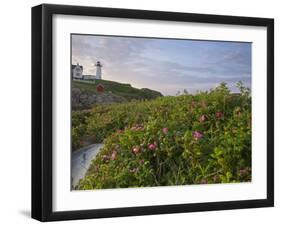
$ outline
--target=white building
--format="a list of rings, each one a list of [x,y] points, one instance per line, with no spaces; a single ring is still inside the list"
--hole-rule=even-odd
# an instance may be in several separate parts
[[[96,75],[84,75],[83,72],[83,66],[79,65],[79,63],[76,64],[78,65],[72,65],[72,79],[87,80],[91,80],[102,79],[102,72],[101,70],[102,66],[100,62],[101,61],[97,61],[96,65],[95,63],[96,69]]]
[[[83,79],[83,66],[79,65],[79,63],[76,64],[78,65],[72,65],[71,70],[72,68],[72,78],[75,79]]]
[[[91,75],[83,75],[83,80],[86,80],[93,81],[97,78],[95,76]]]

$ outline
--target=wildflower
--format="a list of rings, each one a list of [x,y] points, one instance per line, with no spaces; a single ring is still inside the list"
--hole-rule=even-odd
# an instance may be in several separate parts
[[[168,131],[168,127],[167,129],[166,127],[162,129],[162,132],[165,134],[167,134],[169,130]]]
[[[157,146],[156,142],[149,144],[148,147],[150,150],[155,150]]]
[[[115,160],[116,159],[117,151],[114,150],[112,153],[111,158],[111,160]]]
[[[137,124],[136,126],[137,130],[143,130],[143,124]]]
[[[104,160],[102,161],[106,161],[105,162],[109,160],[111,158],[109,156],[105,155],[103,155],[102,159]]]
[[[140,170],[138,168],[135,168],[128,170],[132,173],[136,173]]]
[[[207,120],[207,116],[206,115],[202,115],[199,120],[201,124],[202,123],[205,122]]]
[[[201,132],[197,131],[196,130],[193,134],[194,139],[196,140],[200,140],[203,136],[203,134]]]
[[[138,131],[142,131],[143,129],[143,125],[141,124],[138,124],[134,125],[132,128],[131,126],[131,130]]]
[[[141,150],[139,146],[135,146],[133,149],[133,153],[136,154],[138,154],[140,151]]]
[[[216,117],[217,119],[221,119],[223,117],[223,113],[221,112],[216,112]]]

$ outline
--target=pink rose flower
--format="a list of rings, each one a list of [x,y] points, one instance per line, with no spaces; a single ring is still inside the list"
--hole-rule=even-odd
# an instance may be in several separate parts
[[[155,150],[157,146],[155,142],[150,144],[149,143],[148,148],[151,150]]]
[[[199,120],[201,124],[202,123],[205,122],[207,120],[207,116],[206,115],[202,115]]]
[[[217,119],[221,119],[223,117],[223,113],[221,112],[216,112],[216,117]]]
[[[195,140],[200,140],[203,136],[204,135],[200,132],[198,131],[194,131],[196,132],[193,132],[193,136]]]
[[[167,134],[169,130],[168,131],[168,127],[167,129],[166,127],[162,129],[162,132],[165,134]]]
[[[112,153],[111,158],[111,160],[115,160],[116,159],[117,151],[114,150]]]
[[[133,149],[133,153],[136,154],[138,154],[140,151],[141,150],[139,146],[135,146]]]

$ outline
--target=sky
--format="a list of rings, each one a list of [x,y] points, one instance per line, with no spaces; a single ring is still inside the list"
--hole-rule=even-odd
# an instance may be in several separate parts
[[[144,38],[108,36],[86,35],[72,35],[72,64],[79,64],[83,66],[83,74],[89,75],[96,75],[95,62],[100,61],[102,65],[102,79],[126,83],[130,83],[133,87],[140,88],[147,88],[159,91],[164,95],[176,95],[178,91],[182,92],[185,88],[189,93],[194,93],[198,91],[205,91],[215,87],[222,82],[226,82],[233,93],[238,91],[235,85],[238,81],[242,81],[247,87],[251,88],[251,43],[196,40]]]

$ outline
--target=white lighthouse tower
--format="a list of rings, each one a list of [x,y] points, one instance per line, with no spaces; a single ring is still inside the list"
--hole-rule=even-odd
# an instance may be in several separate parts
[[[102,66],[100,62],[101,61],[97,61],[96,65],[95,63],[96,69],[96,79],[102,79],[102,71],[101,70]]]

